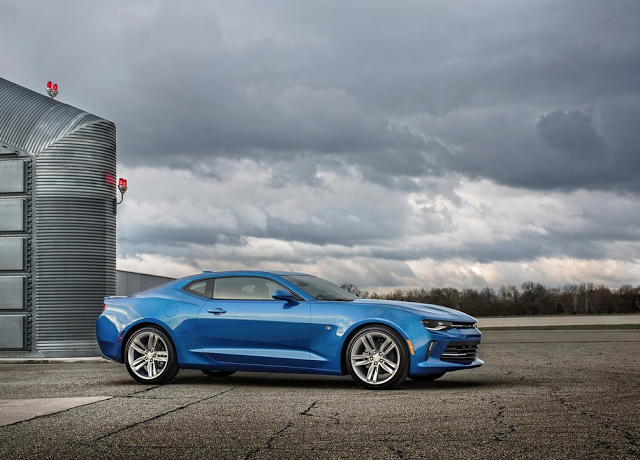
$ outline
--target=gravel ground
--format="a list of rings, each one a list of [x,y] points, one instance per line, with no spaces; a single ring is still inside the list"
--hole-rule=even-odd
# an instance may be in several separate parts
[[[297,375],[239,373],[227,378],[213,379],[195,371],[182,371],[170,385],[145,387],[132,381],[123,366],[104,362],[39,364],[0,364],[0,399],[106,397],[110,398],[0,427],[0,459],[63,458],[154,458],[161,457],[240,459],[283,458],[327,459],[336,458],[416,459],[423,458],[637,458],[640,454],[640,330],[610,331],[489,331],[484,334],[479,356],[487,363],[479,369],[452,373],[433,383],[407,381],[395,390],[383,392],[362,390],[346,378]]]

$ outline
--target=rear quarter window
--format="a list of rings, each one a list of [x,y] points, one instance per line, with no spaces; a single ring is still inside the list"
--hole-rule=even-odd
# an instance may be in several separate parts
[[[205,298],[211,298],[213,287],[213,279],[205,279],[203,280],[197,280],[190,283],[183,288],[183,291],[192,294]]]

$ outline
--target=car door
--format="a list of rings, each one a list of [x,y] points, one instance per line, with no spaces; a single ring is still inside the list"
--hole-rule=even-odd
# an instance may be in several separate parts
[[[310,314],[309,303],[301,299],[297,305],[292,305],[285,301],[272,299],[271,295],[278,289],[287,289],[272,280],[260,277],[241,276],[215,278],[213,288],[212,299],[207,302],[198,315],[198,331],[202,351],[216,362],[268,367],[272,366],[305,368],[309,366]]]

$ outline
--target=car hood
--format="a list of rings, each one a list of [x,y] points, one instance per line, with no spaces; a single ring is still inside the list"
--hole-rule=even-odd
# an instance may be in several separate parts
[[[356,299],[352,303],[361,304],[377,305],[394,308],[400,308],[420,316],[424,317],[424,319],[432,319],[448,321],[476,322],[475,318],[462,312],[443,306],[410,302],[370,299]]]

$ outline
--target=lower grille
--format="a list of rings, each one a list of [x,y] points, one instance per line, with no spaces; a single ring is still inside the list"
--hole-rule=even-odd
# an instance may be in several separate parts
[[[441,361],[467,364],[473,362],[476,358],[478,346],[479,342],[450,342],[442,354],[440,358]]]

